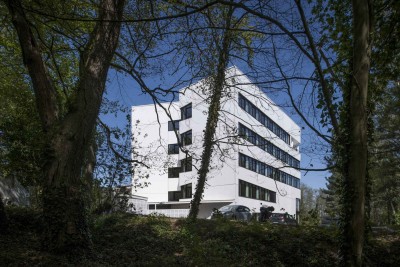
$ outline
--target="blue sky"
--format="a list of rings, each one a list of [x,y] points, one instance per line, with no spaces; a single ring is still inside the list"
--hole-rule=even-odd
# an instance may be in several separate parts
[[[113,101],[118,101],[122,106],[127,107],[144,104],[149,104],[153,102],[148,95],[142,93],[139,87],[132,79],[121,74],[118,74],[113,71],[110,71],[109,80],[107,88],[106,99]],[[304,127],[302,134],[302,143],[300,148],[302,153],[301,166],[303,168],[326,168],[322,160],[325,152],[320,150],[319,146],[313,149],[312,141],[313,143],[316,136]],[[301,181],[307,185],[317,189],[326,187],[325,183],[326,183],[325,177],[329,176],[329,173],[325,171],[302,171]],[[113,115],[101,115],[101,119],[110,126],[114,126],[123,127],[127,125],[126,116],[128,114],[120,113],[116,117]],[[277,103],[283,103],[288,100],[284,98],[286,94],[280,93],[267,94],[271,99]],[[296,122],[303,127],[304,123],[296,116],[291,115]],[[150,84],[156,85],[158,82],[153,80]],[[285,111],[290,115],[290,110]]]

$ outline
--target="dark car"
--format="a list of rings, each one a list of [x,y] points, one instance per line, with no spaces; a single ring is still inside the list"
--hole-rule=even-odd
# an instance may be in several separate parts
[[[272,213],[270,218],[269,219],[271,223],[276,224],[293,225],[298,225],[297,221],[293,216],[286,213]]]
[[[252,214],[249,208],[245,206],[241,205],[227,205],[213,211],[211,218],[214,219],[220,217],[230,219],[246,221],[250,221],[252,216]]]
[[[321,218],[321,222],[320,226],[325,227],[337,227],[339,224],[339,218],[337,217],[324,216]]]

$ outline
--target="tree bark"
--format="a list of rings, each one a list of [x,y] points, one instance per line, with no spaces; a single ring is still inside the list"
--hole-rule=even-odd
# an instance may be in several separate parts
[[[349,249],[346,262],[346,266],[362,266],[363,262],[363,253],[366,210],[365,212],[366,194],[367,165],[368,159],[367,152],[368,138],[367,131],[368,127],[367,108],[368,81],[370,66],[370,30],[371,26],[370,15],[371,12],[368,0],[352,0],[353,16],[353,40],[352,77],[349,98],[349,130],[348,132],[350,141],[347,153],[349,156],[347,167],[347,183],[349,192],[350,202],[349,223],[346,224],[345,232],[348,234]]]
[[[80,58],[79,81],[68,113],[62,117],[59,113],[59,104],[57,100],[57,94],[42,57],[38,43],[30,28],[32,24],[28,22],[21,1],[10,1],[6,2],[15,28],[18,35],[25,65],[29,71],[44,131],[47,133],[46,162],[44,169],[43,202],[43,214],[45,223],[43,241],[43,248],[49,251],[77,255],[90,251],[91,241],[87,223],[87,207],[83,197],[84,191],[84,183],[83,170],[87,148],[89,147],[99,111],[105,86],[107,74],[112,58],[118,43],[125,0],[104,0],[100,2],[98,19],[89,40]]]
[[[226,23],[226,30],[224,34],[222,46],[219,53],[219,57],[216,75],[212,81],[211,88],[211,100],[208,112],[208,116],[205,129],[201,165],[197,175],[199,175],[194,196],[191,202],[191,208],[188,217],[190,221],[195,221],[197,218],[207,176],[213,151],[214,142],[214,138],[218,121],[220,108],[221,103],[220,103],[225,83],[225,70],[229,61],[229,49],[231,41],[230,31],[231,17],[233,12],[233,8],[229,6],[229,11]]]
[[[2,199],[2,195],[0,193],[0,234],[3,234],[7,232],[8,228],[8,222],[7,213],[6,215],[4,204]]]

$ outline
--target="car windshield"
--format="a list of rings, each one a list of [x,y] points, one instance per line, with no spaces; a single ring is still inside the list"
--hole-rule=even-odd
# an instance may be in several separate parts
[[[271,215],[273,217],[280,218],[284,217],[284,214],[274,213]]]
[[[219,210],[220,212],[224,212],[231,211],[232,207],[233,206],[223,206],[225,207],[221,207]]]

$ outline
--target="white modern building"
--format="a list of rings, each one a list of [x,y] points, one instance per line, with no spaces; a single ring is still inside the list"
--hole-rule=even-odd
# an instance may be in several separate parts
[[[300,154],[299,149],[301,133],[300,127],[237,68],[233,67],[226,70],[226,84],[222,101],[210,171],[208,177],[200,210],[199,218],[207,218],[213,209],[230,204],[240,204],[259,212],[260,203],[275,207],[275,212],[287,212],[293,215],[298,213],[300,198],[300,170]],[[189,205],[197,183],[197,170],[200,166],[203,141],[203,132],[206,125],[209,103],[209,79],[204,79],[180,91],[179,102],[165,103],[162,107],[151,105],[132,106],[132,130],[135,140],[136,153],[145,155],[144,162],[149,168],[138,165],[133,179],[134,189],[133,194],[148,198],[149,210],[167,214],[173,217],[187,216]]]

